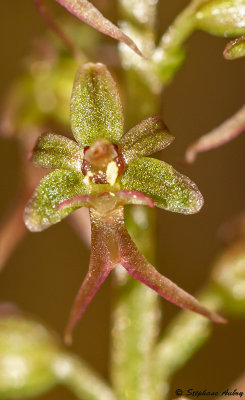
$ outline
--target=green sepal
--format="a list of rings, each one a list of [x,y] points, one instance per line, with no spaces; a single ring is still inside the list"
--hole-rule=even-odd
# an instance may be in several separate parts
[[[24,220],[27,227],[30,231],[41,231],[60,221],[73,211],[77,208],[73,207],[58,210],[57,208],[59,204],[68,199],[77,195],[90,194],[91,190],[91,185],[85,185],[83,182],[83,174],[75,171],[55,170],[43,178],[35,190],[29,202],[28,203],[24,213]]]
[[[33,152],[31,160],[35,165],[40,167],[47,168],[57,168],[69,170],[81,171],[83,155],[83,151],[77,143],[63,136],[58,135],[50,133],[48,133],[39,137]]]
[[[168,146],[174,139],[174,138],[169,132],[167,128],[159,116],[154,116],[142,121],[135,126],[122,136],[119,143],[121,153],[123,154],[124,160],[128,163],[143,156],[151,154],[161,150]]]
[[[215,286],[215,290],[222,298],[224,310],[231,315],[245,315],[245,244],[243,234],[240,239],[238,238],[226,248],[216,261],[212,274],[212,280]],[[228,232],[232,232],[232,229]]]
[[[151,158],[142,158],[129,164],[122,175],[120,183],[122,189],[138,191],[152,198],[156,206],[163,208],[169,211],[185,214],[190,214],[198,212],[201,208],[203,204],[203,197],[196,185],[187,177],[176,171],[171,165],[159,160]]]
[[[71,100],[71,125],[74,136],[79,144],[83,146],[91,145],[97,138],[104,138],[113,143],[117,143],[123,132],[123,112],[117,87],[110,73],[104,64],[98,64],[88,63],[80,67],[75,78]]]

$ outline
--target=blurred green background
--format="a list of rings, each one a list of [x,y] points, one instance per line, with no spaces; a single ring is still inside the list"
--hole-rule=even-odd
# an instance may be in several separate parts
[[[241,107],[245,98],[245,59],[229,62],[223,59],[222,52],[227,40],[215,38],[197,31],[187,42],[187,60],[171,84],[164,92],[162,114],[166,123],[176,138],[175,142],[162,155],[164,159],[189,176],[198,184],[205,198],[205,206],[198,215],[186,216],[159,211],[157,220],[158,270],[194,295],[206,280],[216,256],[223,247],[216,235],[219,226],[231,216],[244,210],[245,187],[244,182],[245,150],[245,138],[244,134],[227,145],[199,156],[193,166],[185,166],[180,161],[187,146],[201,135],[218,125]],[[90,253],[65,221],[44,232],[28,235],[12,256],[0,277],[0,301],[11,301],[45,321],[62,336],[73,299],[87,270]],[[178,388],[191,388],[216,391],[224,390],[240,375],[244,368],[245,350],[244,346],[245,324],[242,318],[229,318],[228,326],[214,326],[214,333],[211,339],[176,377],[173,383],[171,392]],[[45,30],[45,25],[37,13],[32,0],[0,1],[0,13],[1,17],[0,32],[1,59],[0,92],[3,97],[9,85],[22,69],[22,57],[28,53],[32,39]],[[109,278],[89,307],[75,333],[72,350],[83,357],[104,376],[108,377],[108,370],[112,292],[111,283]],[[0,217],[4,215],[16,193],[19,182],[19,160],[17,143],[13,140],[0,139],[0,180],[1,184]],[[163,32],[188,1],[182,0],[166,2],[159,0],[158,34]],[[117,17],[114,1],[99,0],[92,2],[115,22]],[[176,307],[160,299],[163,312],[163,328],[178,311]],[[41,399],[74,399],[73,395],[59,387]]]

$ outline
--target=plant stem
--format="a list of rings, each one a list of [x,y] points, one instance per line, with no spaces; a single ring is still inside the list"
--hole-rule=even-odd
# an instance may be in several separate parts
[[[195,20],[194,15],[198,7],[199,7],[208,0],[193,0],[176,18],[172,24],[168,28],[165,34],[161,38],[159,47],[165,50],[173,50],[178,47],[180,47],[183,43],[190,35],[193,31],[195,27]]]
[[[160,313],[158,303],[158,297],[156,293],[128,275],[122,268],[118,267],[114,276],[116,291],[116,296],[112,324],[112,364],[111,368],[112,380],[119,400],[140,400],[152,398],[152,389],[150,369],[150,362],[158,331],[158,325]],[[159,107],[160,97],[154,94],[151,89],[138,74],[135,70],[131,68],[125,72],[125,76],[127,92],[127,119],[131,126],[150,115],[156,114]],[[155,255],[155,212],[145,207],[133,206],[126,209],[125,215],[127,228],[134,241],[139,249],[149,261],[154,263]],[[136,29],[140,29],[141,34],[153,32],[154,9],[152,1],[147,0],[141,1],[145,9],[151,8],[151,18],[144,24],[136,18],[138,14],[133,12],[137,7],[136,1],[120,0],[122,14],[126,19],[130,18]],[[128,56],[127,51],[121,51],[122,65]],[[127,6],[132,3],[132,7]]]
[[[151,399],[150,364],[150,360],[157,333],[158,315],[157,295],[153,291],[132,278],[118,267],[115,275],[116,295],[116,302],[113,317],[113,331],[112,338],[113,343],[112,352],[112,379],[119,399],[130,399],[134,400],[147,399]],[[152,261],[154,257],[155,248],[154,243],[154,231],[153,214],[138,206],[127,211],[127,226],[134,240],[137,244],[141,252]]]
[[[187,360],[204,341],[208,337],[211,324],[208,320],[189,312],[182,312],[156,347],[155,343],[158,330],[158,322],[160,313],[156,294],[137,281],[133,281],[119,266],[115,275],[115,283],[117,292],[112,324],[112,380],[119,400],[141,400],[145,399],[154,400],[162,399],[162,390],[173,373],[184,364]],[[132,125],[140,120],[158,112],[160,101],[160,92],[162,88],[169,80],[169,74],[163,74],[157,90],[153,90],[153,85],[147,84],[144,74],[138,73],[147,70],[147,61],[138,60],[128,62],[129,55],[125,49],[121,49],[122,65],[129,65],[126,73],[127,101],[127,115]],[[126,216],[127,227],[139,249],[149,261],[154,262],[155,254],[155,225],[154,214],[142,207],[135,208],[131,207]],[[179,47],[192,32],[194,28],[193,15],[197,7],[206,0],[194,0],[176,19],[173,24],[162,38],[159,50],[165,52],[163,68],[171,68],[171,50]],[[130,10],[125,8],[130,2],[126,0],[120,0],[121,9],[128,20],[129,17],[132,28],[131,35],[139,29],[141,36],[153,28],[151,24],[142,25],[135,14],[130,16]],[[214,293],[207,291],[200,297],[204,304],[215,310],[219,308],[218,300]],[[169,51],[170,62],[165,62]],[[187,345],[183,347],[183,340],[187,340]],[[155,73],[151,68],[149,74]],[[135,0],[131,2],[135,6]]]
[[[155,20],[156,20],[157,4],[157,0],[120,0],[119,3],[120,10],[125,20],[130,21],[140,27],[142,25],[143,29],[148,28],[151,30],[154,30]]]
[[[71,390],[78,399],[85,400],[117,400],[111,388],[82,361],[79,358],[72,355],[65,354],[60,356],[59,356],[55,362],[54,369],[55,373],[59,378],[61,383]]]

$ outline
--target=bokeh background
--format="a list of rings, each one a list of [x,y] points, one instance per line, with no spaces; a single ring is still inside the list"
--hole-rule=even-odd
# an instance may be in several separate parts
[[[227,40],[216,38],[197,31],[186,43],[188,53],[187,60],[171,84],[164,92],[162,115],[177,140],[164,152],[163,158],[197,182],[205,198],[205,206],[197,216],[183,216],[158,210],[157,227],[158,231],[157,240],[158,247],[157,266],[160,271],[191,293],[197,292],[207,278],[213,263],[223,246],[216,235],[219,226],[230,217],[244,210],[245,187],[244,182],[245,150],[245,138],[244,134],[225,146],[199,156],[195,165],[187,166],[179,162],[188,144],[223,121],[241,107],[245,98],[245,59],[229,62],[223,59],[222,52]],[[62,335],[74,296],[86,272],[89,259],[89,252],[67,223],[63,222],[42,233],[29,234],[13,254],[0,278],[0,300],[17,303],[20,307],[45,321]],[[243,372],[245,353],[244,343],[245,331],[245,321],[241,318],[230,318],[227,326],[214,326],[214,333],[211,339],[176,376],[172,386],[172,392],[178,388],[208,389],[214,391],[224,390]],[[33,37],[42,33],[47,28],[37,13],[32,0],[0,1],[0,13],[1,17],[0,32],[1,63],[0,68],[0,92],[3,97],[12,81],[22,69],[22,59],[28,52]],[[72,350],[83,357],[104,376],[108,378],[109,343],[110,339],[110,318],[112,295],[111,283],[109,278],[88,309],[76,330]],[[19,157],[17,143],[13,140],[0,139],[0,217],[4,215],[16,193],[19,182]],[[162,33],[177,14],[188,2],[184,0],[166,2],[159,0],[158,32]],[[114,0],[94,0],[94,4],[113,20],[117,18]],[[161,299],[163,314],[163,329],[179,309]],[[74,399],[73,395],[61,387],[40,398],[45,399]]]

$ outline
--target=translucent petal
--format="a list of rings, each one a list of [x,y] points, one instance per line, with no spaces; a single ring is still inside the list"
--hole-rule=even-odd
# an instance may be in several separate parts
[[[55,170],[43,178],[40,182],[27,205],[24,214],[24,220],[28,229],[32,231],[41,231],[58,222],[64,218],[69,214],[76,209],[76,207],[72,207],[59,210],[57,208],[60,203],[72,197],[82,194],[88,194],[90,186],[84,185],[82,173],[73,171],[59,170]]]
[[[147,261],[143,255],[142,256],[133,242],[125,227],[122,226],[118,232],[121,263],[126,270],[135,278],[151,288],[164,298],[180,307],[196,312],[218,323],[225,323],[226,321],[221,317],[205,308],[192,296],[179,287],[171,281],[162,275]]]
[[[186,176],[182,175],[171,166],[164,162],[153,158],[143,158],[133,162],[128,165],[121,178],[121,188],[128,190],[138,191],[152,198],[156,206],[163,208],[169,211],[187,214],[197,213],[203,205],[203,197],[195,184]]]
[[[128,163],[135,159],[139,158],[143,156],[151,154],[161,150],[171,144],[174,138],[169,132],[167,128],[159,116],[154,116],[142,121],[121,137],[119,144],[121,153],[123,154],[124,160]]]
[[[92,3],[87,0],[55,0],[60,4],[66,8],[67,10],[78,18],[104,34],[109,36],[126,44],[135,52],[139,55],[142,55],[140,51],[134,42],[116,26],[103,16]]]
[[[45,168],[58,168],[70,170],[81,171],[83,155],[83,151],[77,143],[63,136],[58,135],[50,133],[48,133],[39,137],[37,141],[36,145],[33,151],[31,159],[35,165]]]
[[[83,313],[110,272],[119,261],[119,257],[117,237],[116,233],[119,225],[124,224],[122,207],[107,215],[103,215],[95,211],[91,210],[91,252],[89,270],[85,278],[74,302],[65,334],[65,340],[67,344],[71,343],[71,335],[74,328]]]
[[[97,64],[89,63],[80,67],[76,76],[73,88],[71,103],[71,125],[74,136],[79,144],[83,146],[91,145],[97,138],[104,138],[113,143],[117,143],[121,136],[123,131],[123,116],[121,103],[117,87],[111,75],[104,64]]]

